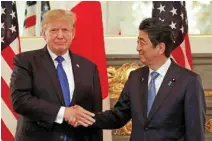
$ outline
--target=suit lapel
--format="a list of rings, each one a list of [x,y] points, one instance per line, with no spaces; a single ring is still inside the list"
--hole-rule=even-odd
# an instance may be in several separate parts
[[[43,50],[42,55],[41,53],[40,61],[43,66],[45,69],[47,75],[51,81],[56,91],[58,98],[62,105],[65,105],[63,96],[62,91],[60,87],[60,86],[57,76],[55,67],[51,57],[48,52],[47,49],[47,48],[46,46]]]
[[[76,103],[76,98],[77,88],[78,90],[77,86],[78,88],[78,80],[81,78],[79,78],[81,73],[84,73],[79,70],[81,70],[80,67],[80,62],[79,58],[75,55],[71,53],[71,51],[69,52],[71,59],[72,67],[74,80],[75,86],[74,93],[73,91],[73,96],[71,101],[71,105],[75,105]]]
[[[162,105],[164,101],[167,97],[170,92],[171,89],[175,86],[174,82],[172,82],[174,78],[176,82],[176,80],[179,74],[179,69],[176,64],[172,61],[172,62],[168,70],[160,87],[158,92],[151,109],[148,117],[148,122],[150,121],[153,116],[161,106]]]
[[[144,121],[148,120],[147,119],[147,106],[148,90],[148,79],[149,71],[148,67],[145,67],[143,70],[141,78],[142,82],[142,84],[140,88],[140,92],[141,90],[140,94],[142,94],[141,96],[142,108]]]
[[[136,107],[135,108],[138,114],[137,113],[138,118],[142,124],[146,121],[146,103],[147,91],[146,91],[148,87],[147,83],[148,81],[148,67],[144,66],[144,67],[140,69],[139,74],[138,72],[139,76],[137,77],[136,78],[136,82],[135,80],[133,85],[135,92],[135,96],[133,96],[133,102],[136,103]]]

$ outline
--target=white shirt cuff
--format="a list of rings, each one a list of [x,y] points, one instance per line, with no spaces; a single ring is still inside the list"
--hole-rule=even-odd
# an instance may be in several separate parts
[[[61,107],[58,113],[55,121],[56,123],[61,124],[63,123],[64,114],[65,110],[65,107]]]

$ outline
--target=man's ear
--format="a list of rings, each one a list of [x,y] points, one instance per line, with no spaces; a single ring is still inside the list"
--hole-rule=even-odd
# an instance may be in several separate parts
[[[159,52],[160,54],[164,54],[165,53],[166,45],[162,42],[158,44]]]
[[[75,26],[72,30],[72,40],[75,36],[75,30],[76,32],[75,28]]]
[[[45,41],[46,39],[46,35],[44,31],[42,31],[42,35],[44,39]]]

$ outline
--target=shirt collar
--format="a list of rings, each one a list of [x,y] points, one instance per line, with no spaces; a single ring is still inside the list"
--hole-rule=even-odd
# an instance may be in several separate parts
[[[156,72],[159,73],[163,78],[167,72],[169,67],[170,67],[171,63],[171,59],[169,57],[164,64],[158,69],[157,68]],[[154,71],[154,69],[153,71],[150,67],[149,69],[149,74]]]
[[[48,46],[47,45],[47,49],[53,61],[55,61],[55,60],[57,57],[57,55],[50,50]],[[61,56],[64,58],[64,61],[68,61],[70,57],[69,56],[69,51],[66,52],[66,53]]]

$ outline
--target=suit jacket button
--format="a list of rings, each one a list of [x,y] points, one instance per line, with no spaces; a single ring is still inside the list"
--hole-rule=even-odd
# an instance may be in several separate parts
[[[148,131],[148,127],[145,127],[145,131]]]

